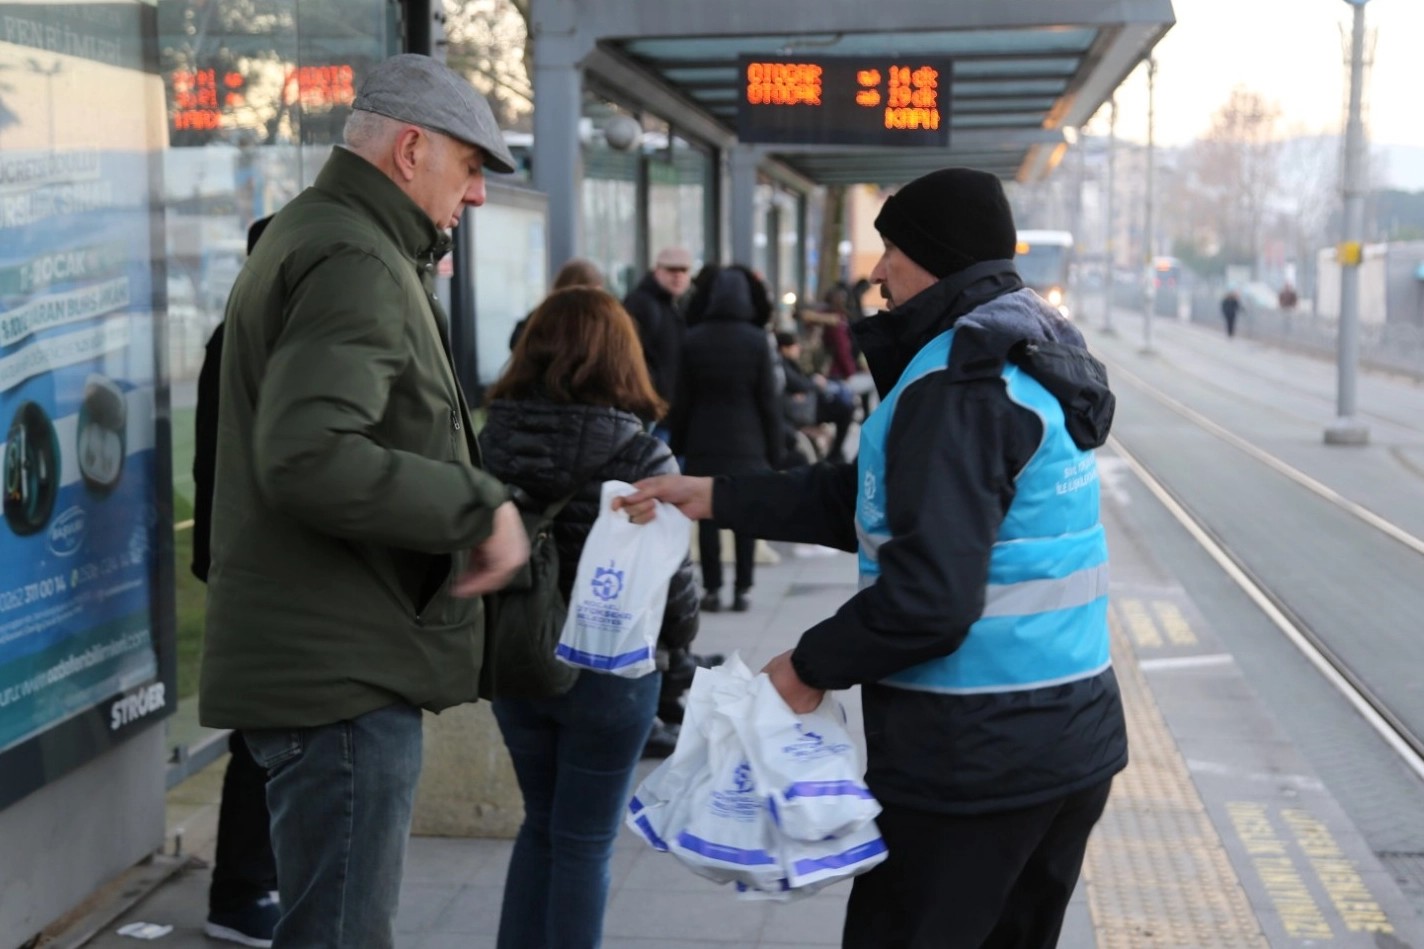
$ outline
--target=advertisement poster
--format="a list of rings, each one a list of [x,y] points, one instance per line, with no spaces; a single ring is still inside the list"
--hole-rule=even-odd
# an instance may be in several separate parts
[[[155,342],[155,247],[159,247],[155,163],[163,145],[162,88],[152,61],[152,7],[145,4],[0,5],[0,290],[0,590],[0,784],[34,786],[55,774],[21,775],[6,760],[39,760],[54,772],[77,762],[74,748],[25,757],[25,748],[64,733],[97,751],[140,723],[152,723],[171,710],[175,698],[160,677],[159,589],[160,532],[172,529],[160,516],[167,504],[156,435],[159,376]],[[14,798],[16,789],[0,787],[0,805]]]

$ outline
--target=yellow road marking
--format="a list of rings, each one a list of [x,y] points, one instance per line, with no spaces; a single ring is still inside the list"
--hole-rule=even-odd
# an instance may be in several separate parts
[[[1229,802],[1227,810],[1238,836],[1244,845],[1287,934],[1294,938],[1333,938],[1333,930],[1287,852],[1285,842],[1277,835],[1266,805],[1253,802]]]
[[[1358,932],[1390,933],[1394,931],[1386,915],[1374,898],[1353,864],[1341,851],[1323,822],[1300,810],[1284,810],[1281,815],[1291,829],[1325,890],[1348,929]]]
[[[1162,626],[1166,631],[1168,640],[1174,645],[1185,646],[1194,646],[1198,644],[1197,638],[1186,618],[1178,606],[1171,601],[1153,601],[1153,608]]]
[[[1136,599],[1119,600],[1119,608],[1136,645],[1142,649],[1163,646],[1163,640],[1145,603]]]

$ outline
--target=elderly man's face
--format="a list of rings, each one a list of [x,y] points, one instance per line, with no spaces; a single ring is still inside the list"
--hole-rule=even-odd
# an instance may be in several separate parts
[[[938,278],[916,263],[888,239],[884,239],[884,252],[872,271],[869,279],[873,284],[877,284],[890,309],[899,306],[936,283]]]
[[[481,149],[437,132],[422,130],[425,135],[424,160],[417,179],[412,184],[412,197],[439,228],[450,229],[457,226],[465,205],[477,207],[485,202],[484,158]]]
[[[654,268],[654,277],[658,284],[668,293],[675,298],[680,296],[687,291],[691,280],[690,270],[686,267],[659,265]]]

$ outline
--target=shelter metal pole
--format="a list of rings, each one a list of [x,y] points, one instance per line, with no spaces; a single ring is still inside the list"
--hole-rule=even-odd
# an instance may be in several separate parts
[[[730,236],[731,240],[732,262],[751,266],[754,258],[755,210],[755,198],[757,182],[757,172],[760,156],[758,149],[739,143],[730,151],[731,206]]]
[[[582,166],[578,116],[582,115],[582,76],[572,36],[536,34],[534,62],[534,129],[533,186],[548,197],[548,269],[546,285],[560,266],[575,256],[581,234],[581,204]]]

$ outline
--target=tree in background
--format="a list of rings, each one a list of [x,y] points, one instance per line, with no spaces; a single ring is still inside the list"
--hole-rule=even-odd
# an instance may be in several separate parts
[[[529,0],[444,0],[447,63],[453,69],[469,78],[489,100],[500,126],[509,130],[532,131],[533,92],[530,77],[531,55],[528,26]]]
[[[1238,85],[1215,115],[1205,136],[1193,144],[1181,182],[1179,211],[1187,215],[1187,241],[1206,258],[1222,258],[1217,264],[1237,263],[1250,265],[1254,276],[1259,270],[1264,224],[1280,188],[1279,143],[1276,127],[1281,114],[1280,106],[1257,93]]]

